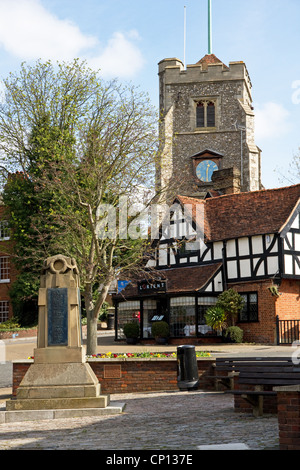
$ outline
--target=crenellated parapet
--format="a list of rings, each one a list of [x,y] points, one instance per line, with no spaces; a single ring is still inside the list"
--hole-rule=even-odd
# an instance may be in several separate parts
[[[165,85],[177,83],[181,84],[197,82],[210,82],[232,80],[244,80],[246,83],[250,93],[252,86],[251,80],[245,63],[242,61],[230,62],[228,67],[221,62],[208,64],[199,62],[196,64],[189,65],[185,68],[183,63],[180,59],[174,58],[168,58],[159,62],[159,75],[164,74],[164,79]]]

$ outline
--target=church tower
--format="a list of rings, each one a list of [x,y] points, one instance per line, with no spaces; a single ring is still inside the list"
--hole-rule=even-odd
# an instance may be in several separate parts
[[[244,191],[252,191],[261,189],[260,149],[255,145],[254,130],[254,112],[251,93],[252,84],[244,62],[230,62],[228,66],[210,52],[195,64],[185,67],[181,60],[175,58],[165,59],[159,62],[160,131],[160,163],[157,169],[156,182],[158,191],[174,181],[183,195],[203,196],[212,191],[222,194]]]

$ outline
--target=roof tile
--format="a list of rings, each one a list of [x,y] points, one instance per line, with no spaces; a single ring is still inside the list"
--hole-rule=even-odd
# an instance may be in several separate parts
[[[196,204],[205,204],[205,220],[204,222],[206,241],[217,241],[230,239],[245,236],[249,236],[279,232],[286,222],[300,200],[300,184],[297,185],[274,189],[232,194],[209,198],[203,201],[195,198],[180,196],[176,197],[183,204],[193,204],[193,215],[196,213]]]

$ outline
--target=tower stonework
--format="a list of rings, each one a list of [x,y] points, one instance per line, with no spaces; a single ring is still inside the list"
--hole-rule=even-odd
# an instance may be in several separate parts
[[[159,64],[160,108],[160,164],[157,169],[156,182],[158,191],[176,180],[177,190],[180,185],[181,193],[200,195],[215,190],[222,194],[243,191],[252,191],[261,189],[260,149],[255,145],[254,130],[254,115],[251,92],[252,84],[244,62],[231,62],[227,67],[213,54],[209,54],[194,65],[188,65],[185,70],[183,63],[178,59],[164,59]]]

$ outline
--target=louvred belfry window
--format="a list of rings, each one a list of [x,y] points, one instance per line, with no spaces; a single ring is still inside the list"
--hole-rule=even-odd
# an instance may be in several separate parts
[[[196,122],[197,127],[205,127],[205,120],[204,109],[204,105],[202,102],[198,102],[200,103],[197,103],[197,107],[196,116],[197,124]]]
[[[213,102],[209,102],[207,105],[207,127],[215,127],[215,105]]]
[[[215,127],[216,115],[215,107],[215,103],[211,101],[199,101],[196,105],[196,127],[199,128]]]

